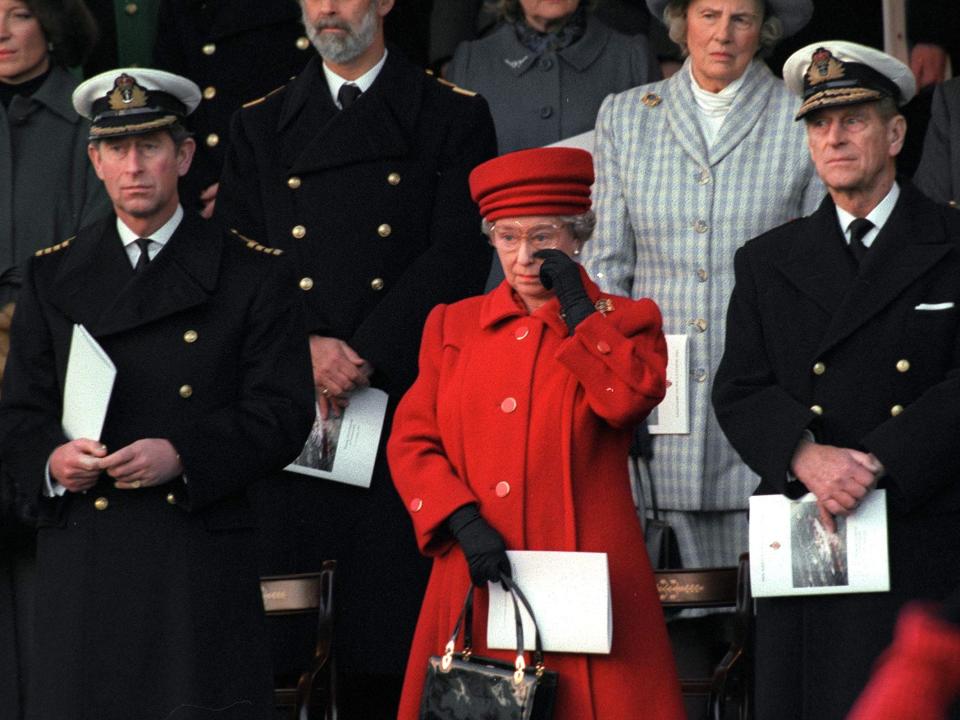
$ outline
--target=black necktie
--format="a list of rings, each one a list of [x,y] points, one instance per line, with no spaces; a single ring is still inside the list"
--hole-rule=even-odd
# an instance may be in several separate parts
[[[357,99],[362,93],[361,89],[357,86],[352,84],[344,83],[339,89],[337,98],[339,103],[344,110],[348,109]]]
[[[872,222],[864,218],[857,218],[849,224],[850,240],[850,249],[859,264],[867,252],[868,248],[863,242],[864,237],[874,226]]]
[[[135,265],[135,273],[140,274],[146,267],[150,261],[148,250],[149,246],[153,241],[148,238],[138,238],[135,242],[140,250],[140,254]]]

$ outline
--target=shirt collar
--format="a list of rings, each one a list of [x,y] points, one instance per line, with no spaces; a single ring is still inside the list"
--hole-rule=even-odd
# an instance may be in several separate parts
[[[355,85],[360,88],[361,92],[366,92],[373,83],[380,72],[387,58],[388,51],[384,48],[384,53],[378,62],[368,71],[354,80],[349,80],[340,76],[328,67],[326,63],[322,63],[323,72],[329,88],[330,92],[335,104],[339,107],[337,100],[339,92],[341,86],[348,83]]]
[[[866,217],[874,226],[862,239],[863,245],[869,248],[889,218],[895,206],[900,194],[899,184],[895,181],[886,195]],[[850,241],[849,226],[857,217],[838,206],[835,206],[838,219],[846,240]]]
[[[157,244],[162,248],[172,236],[181,222],[184,216],[184,212],[182,206],[178,204],[173,216],[163,225],[153,233],[149,235],[149,239]],[[116,225],[117,231],[124,247],[127,247],[141,237],[128,227],[118,216],[116,219]]]

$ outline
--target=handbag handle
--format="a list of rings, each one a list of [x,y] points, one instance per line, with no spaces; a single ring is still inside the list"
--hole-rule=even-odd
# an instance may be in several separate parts
[[[515,661],[514,683],[519,686],[523,681],[526,664],[524,657],[524,648],[523,625],[518,603],[522,603],[534,623],[535,649],[533,655],[537,678],[541,677],[545,669],[541,639],[537,622],[530,603],[516,584],[506,574],[501,574],[500,581],[510,594],[514,609],[517,641],[517,653]],[[472,584],[468,589],[464,603],[451,636],[445,647],[444,654],[441,660],[441,670],[445,672],[450,669],[457,639],[462,627],[464,631],[464,646],[460,657],[468,661],[472,654],[473,603],[474,591]]]

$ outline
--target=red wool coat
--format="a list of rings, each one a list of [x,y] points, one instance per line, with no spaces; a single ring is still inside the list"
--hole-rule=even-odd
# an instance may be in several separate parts
[[[666,351],[659,310],[652,301],[602,295],[583,274],[591,299],[606,298],[612,309],[587,317],[570,337],[555,299],[528,315],[505,282],[490,294],[435,308],[425,324],[418,379],[398,406],[387,451],[394,481],[412,517],[419,547],[435,559],[411,650],[398,718],[416,719],[428,656],[443,652],[470,581],[464,555],[444,527],[445,518],[465,503],[477,503],[484,518],[503,535],[509,549],[607,552],[611,577],[614,635],[611,655],[546,653],[546,666],[560,673],[556,720],[621,720],[640,716],[665,720],[684,718],[676,675],[658,597],[629,490],[626,461],[631,429],[661,400],[665,391]],[[490,650],[485,645],[486,592],[479,592],[474,641],[475,654],[512,660],[510,651]]]

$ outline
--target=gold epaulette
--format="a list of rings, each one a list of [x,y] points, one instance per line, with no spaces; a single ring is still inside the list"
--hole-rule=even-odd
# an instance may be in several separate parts
[[[248,108],[256,105],[261,103],[274,94],[278,93],[286,87],[286,84],[285,84],[278,87],[259,98],[247,102],[242,105],[243,108]]]
[[[441,77],[434,76],[432,72],[428,70],[426,74],[433,76],[437,82],[449,88],[454,92],[470,97],[474,97],[478,93],[463,88]]]
[[[273,248],[267,247],[241,234],[235,229],[231,229],[230,232],[243,242],[247,248],[270,255],[278,256],[282,255],[284,251],[278,248]]]
[[[68,247],[75,238],[75,236],[73,236],[59,243],[36,251],[34,256],[41,256],[48,255]]]

